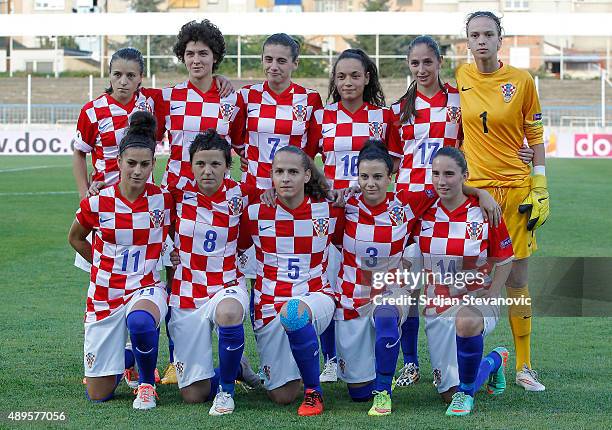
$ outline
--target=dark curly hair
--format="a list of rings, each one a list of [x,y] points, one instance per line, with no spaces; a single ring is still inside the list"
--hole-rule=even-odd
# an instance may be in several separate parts
[[[232,166],[231,148],[226,139],[219,135],[215,129],[209,127],[205,132],[197,134],[189,148],[190,162],[193,162],[193,157],[197,152],[205,150],[218,150],[222,151],[228,168]]]
[[[173,48],[173,52],[180,61],[183,62],[187,44],[190,42],[202,42],[212,50],[215,61],[213,65],[213,73],[223,61],[226,51],[226,47],[223,35],[217,26],[216,26],[207,19],[200,22],[194,21],[189,22],[183,25],[177,36],[177,39]]]
[[[376,65],[368,55],[362,49],[347,49],[340,54],[333,66],[332,73],[330,78],[328,100],[331,98],[334,103],[339,102],[341,98],[335,84],[336,69],[338,62],[344,59],[355,59],[361,62],[365,72],[369,74],[369,81],[364,89],[363,98],[365,102],[381,107],[385,106],[385,99],[382,87],[379,81],[378,72]]]

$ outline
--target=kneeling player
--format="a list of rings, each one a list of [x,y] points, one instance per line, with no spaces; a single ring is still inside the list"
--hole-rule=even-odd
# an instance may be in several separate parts
[[[179,262],[173,279],[170,305],[172,309],[169,330],[174,342],[174,360],[180,390],[184,400],[190,403],[202,402],[215,397],[209,415],[222,415],[234,412],[234,382],[241,372],[241,359],[244,348],[244,334],[243,321],[249,310],[249,299],[244,276],[236,268],[236,252],[240,217],[251,199],[257,198],[258,192],[253,188],[226,178],[231,165],[231,151],[229,143],[211,128],[204,133],[197,135],[189,149],[191,166],[195,182],[184,177],[179,180],[176,188],[170,187],[176,203],[177,216],[175,245],[178,249]],[[213,368],[212,337],[213,328],[217,329],[219,341],[219,372]]]
[[[483,340],[495,327],[499,317],[499,306],[488,304],[465,305],[467,297],[497,298],[509,274],[513,257],[512,244],[503,220],[496,226],[483,218],[478,202],[461,191],[468,174],[465,158],[458,149],[446,147],[439,150],[433,159],[432,168],[433,185],[440,198],[424,215],[415,229],[415,239],[423,255],[423,265],[428,275],[424,294],[428,301],[424,310],[426,317],[426,329],[435,384],[438,391],[449,405],[446,414],[458,416],[467,415],[472,411],[475,393],[484,382],[488,380],[488,393],[501,394],[506,386],[504,372],[509,351],[502,347],[496,348],[483,359]],[[492,281],[487,273],[492,267],[493,259],[496,263]],[[473,276],[471,280],[466,279],[468,274]],[[465,275],[462,281],[458,275]]]
[[[272,165],[272,179],[276,193],[276,207],[270,208],[257,201],[244,211],[241,227],[239,248],[244,251],[254,244],[257,264],[254,298],[254,330],[262,369],[265,376],[264,384],[270,398],[276,403],[287,404],[294,400],[299,390],[301,377],[305,388],[304,400],[298,410],[298,415],[317,415],[323,412],[322,392],[319,377],[318,335],[328,326],[333,316],[335,305],[326,275],[328,249],[341,211],[325,200],[328,190],[326,181],[313,162],[301,149],[294,146],[286,146],[277,150]]]
[[[395,285],[377,286],[373,282],[377,275],[395,271],[400,268],[401,260],[411,228],[415,221],[436,199],[434,191],[420,192],[401,191],[396,193],[387,191],[392,179],[393,160],[380,141],[368,141],[358,155],[358,182],[362,192],[348,199],[345,209],[346,214],[342,244],[342,262],[337,290],[339,304],[335,314],[336,324],[336,341],[340,378],[347,383],[350,396],[355,401],[368,401],[374,393],[374,402],[368,413],[371,417],[391,414],[391,398],[392,382],[400,349],[400,326],[408,316],[408,302],[396,305],[388,299],[393,298],[396,303],[410,296],[411,291]]]
[[[120,143],[118,162],[121,180],[118,184],[102,189],[98,195],[90,196],[82,201],[69,234],[69,242],[78,253],[92,265],[85,317],[84,361],[88,399],[101,402],[111,399],[125,369],[133,367],[133,363],[127,363],[124,354],[127,325],[139,374],[139,384],[133,405],[134,409],[149,409],[156,406],[155,375],[159,335],[158,328],[167,311],[167,294],[156,270],[156,265],[171,223],[171,214],[174,206],[171,195],[153,184],[146,183],[154,167],[155,133],[155,120],[148,112],[137,112],[132,115],[128,131]],[[87,234],[95,230],[93,246],[86,241]]]

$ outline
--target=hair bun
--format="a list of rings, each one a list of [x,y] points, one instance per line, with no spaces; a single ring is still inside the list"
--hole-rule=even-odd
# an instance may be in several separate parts
[[[150,136],[155,140],[156,120],[154,116],[150,113],[146,111],[137,111],[132,114],[129,120],[129,126],[127,134],[136,134]]]

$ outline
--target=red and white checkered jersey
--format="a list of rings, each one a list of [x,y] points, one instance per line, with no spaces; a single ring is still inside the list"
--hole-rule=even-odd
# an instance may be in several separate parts
[[[322,107],[321,98],[317,92],[293,83],[280,95],[271,90],[267,82],[243,87],[240,91],[240,97],[246,108],[246,122],[245,153],[248,163],[247,171],[243,173],[242,181],[261,189],[272,188],[271,173],[272,160],[277,150],[288,145],[296,146],[306,150],[315,146],[310,140],[318,138],[313,133],[315,127],[313,113]]]
[[[368,138],[374,138],[382,140],[390,150],[391,155],[399,158],[403,154],[392,151],[392,146],[397,148],[397,144],[390,146],[390,138],[397,134],[389,132],[394,123],[391,112],[387,107],[378,107],[365,102],[354,114],[350,112],[342,106],[341,102],[325,105],[327,106],[315,113],[319,133],[318,150],[322,155],[324,166],[324,173],[330,182],[333,189],[341,189],[356,184],[358,173],[357,161],[359,152]]]
[[[171,194],[153,184],[146,184],[145,192],[132,203],[122,196],[117,184],[101,190],[99,194],[82,200],[76,215],[77,220],[84,228],[95,230],[92,247],[93,258],[86,307],[85,321],[90,322],[100,320],[115,312],[130,300],[134,291],[161,283],[156,266],[162,252],[162,246],[174,217],[174,203]]]
[[[166,88],[162,90],[163,102],[157,112],[158,122],[162,123],[167,131],[170,145],[170,154],[167,166],[162,181],[162,186],[176,186],[180,177],[193,178],[190,162],[189,149],[194,138],[200,133],[210,128],[215,130],[231,144],[235,141],[241,142],[243,138],[244,126],[240,113],[241,107],[238,103],[238,93],[233,93],[221,99],[214,79],[210,89],[204,93],[188,81]]]
[[[397,193],[388,193],[386,200],[374,207],[368,205],[361,194],[348,199],[345,208],[344,232],[342,242],[342,261],[336,293],[337,303],[335,320],[348,320],[365,315],[370,311],[370,304],[374,297],[383,293],[386,288],[373,288],[373,273],[383,274],[393,272],[400,267],[401,260],[412,228],[418,219],[436,200],[438,195],[428,190],[423,192],[415,192],[401,191]]]
[[[307,196],[302,204],[294,209],[289,209],[277,199],[275,208],[268,207],[258,200],[244,211],[241,226],[239,245],[240,250],[247,250],[254,242],[257,265],[254,292],[254,329],[261,328],[274,319],[284,303],[293,297],[298,297],[308,293],[321,291],[333,296],[326,274],[329,246],[337,226],[338,218],[342,216],[343,210],[326,201],[314,201]]]
[[[504,221],[496,228],[484,220],[477,198],[470,195],[465,202],[451,213],[438,201],[423,215],[421,220],[415,227],[415,239],[423,255],[423,268],[428,278],[425,289],[426,297],[430,300],[423,310],[425,315],[436,316],[451,307],[446,303],[433,303],[432,298],[460,298],[466,294],[489,288],[491,284],[490,273],[494,265],[504,263],[513,258],[512,243]],[[466,281],[464,285],[460,285],[462,275]],[[454,276],[454,284],[450,280]],[[471,276],[470,280],[465,276]]]
[[[143,88],[136,92],[132,100],[127,105],[123,105],[117,101],[109,94],[104,94],[96,99],[89,102],[82,108],[78,119],[76,135],[73,139],[75,149],[85,153],[91,153],[93,168],[92,181],[104,181],[108,186],[119,182],[119,170],[118,165],[119,145],[129,126],[129,119],[132,113],[140,110],[154,112],[159,90]],[[157,140],[161,141],[163,131],[158,127]]]
[[[417,91],[415,106],[417,113],[416,117],[411,117],[407,123],[400,124],[401,110],[405,104],[405,100],[391,106],[394,118],[394,122],[399,130],[399,139],[394,139],[394,143],[399,141],[399,146],[392,149],[403,154],[396,180],[396,190],[405,189],[412,191],[423,191],[426,187],[433,189],[431,167],[433,158],[438,149],[444,146],[457,146],[458,141],[463,140],[459,94],[456,89],[448,84],[445,84],[446,93],[441,90],[430,99]]]
[[[196,183],[181,178],[178,188],[170,188],[176,204],[175,246],[179,254],[180,262],[175,271],[170,299],[170,306],[185,308],[198,308],[202,306],[220,290],[226,288],[243,288],[246,292],[246,286],[243,274],[237,268],[236,257],[240,218],[249,203],[259,195],[259,191],[245,184],[239,184],[231,179],[225,179],[218,191],[210,197],[199,192]]]

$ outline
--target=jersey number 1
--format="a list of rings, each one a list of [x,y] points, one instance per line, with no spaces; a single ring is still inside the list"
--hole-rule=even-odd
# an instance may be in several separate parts
[[[487,111],[483,111],[479,116],[482,120],[483,126],[483,133],[487,134],[488,133],[487,120]]]

